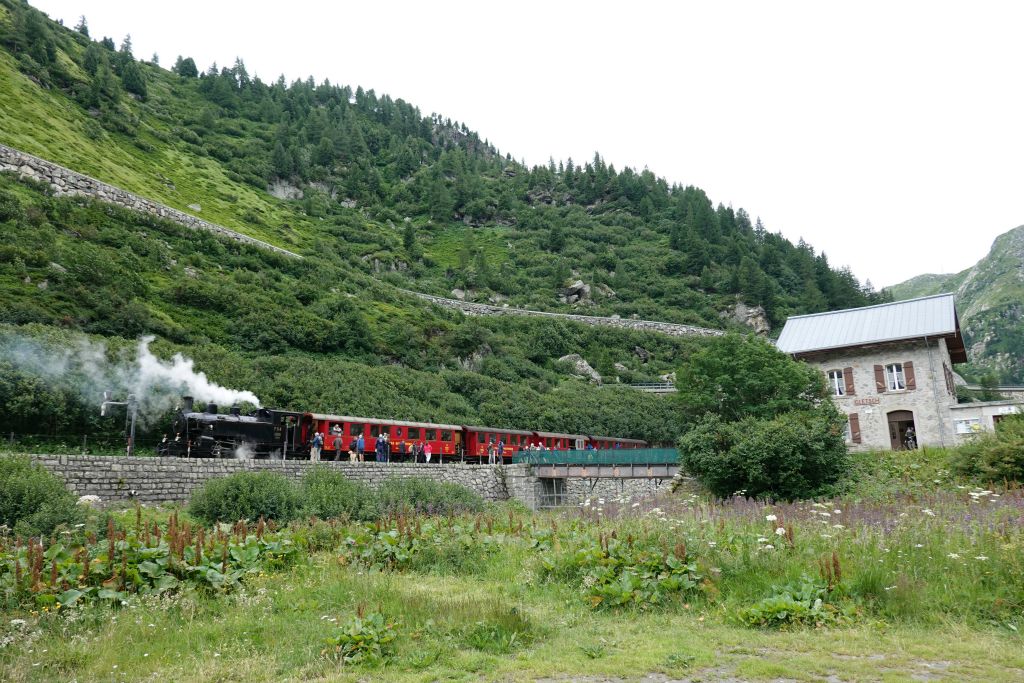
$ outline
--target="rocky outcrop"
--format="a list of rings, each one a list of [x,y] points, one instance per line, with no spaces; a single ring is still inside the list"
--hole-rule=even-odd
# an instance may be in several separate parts
[[[528,310],[505,306],[494,306],[463,301],[400,289],[403,293],[423,299],[443,308],[458,310],[469,316],[509,315],[545,317],[576,322],[589,325],[610,327],[660,333],[672,336],[722,336],[723,331],[683,324],[611,317],[588,316]],[[646,354],[646,350],[640,349]]]
[[[602,384],[602,376],[584,359],[578,354],[573,353],[559,358],[559,362],[570,364],[573,368],[574,374],[588,378],[592,382],[598,384]]]
[[[302,258],[297,254],[218,225],[202,220],[178,210],[129,192],[37,157],[0,144],[0,171],[9,171],[48,184],[56,196],[77,195],[85,196],[178,223],[192,229],[207,231],[232,240],[256,246],[292,257]]]
[[[568,287],[561,290],[560,301],[567,304],[573,304],[590,299],[591,291],[591,287],[581,280],[577,280]]]
[[[771,326],[763,307],[759,306],[749,306],[742,301],[738,301],[735,306],[733,311],[732,318],[735,322],[745,325],[759,335],[766,336],[771,330]]]

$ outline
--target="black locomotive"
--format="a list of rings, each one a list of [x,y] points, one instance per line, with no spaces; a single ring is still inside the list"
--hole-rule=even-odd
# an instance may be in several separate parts
[[[282,458],[293,457],[303,449],[299,425],[302,413],[261,408],[247,415],[242,415],[238,406],[232,406],[227,414],[218,414],[219,406],[209,402],[203,411],[195,411],[192,397],[184,397],[176,413],[171,431],[158,446],[157,451],[159,456],[193,457],[209,457]]]

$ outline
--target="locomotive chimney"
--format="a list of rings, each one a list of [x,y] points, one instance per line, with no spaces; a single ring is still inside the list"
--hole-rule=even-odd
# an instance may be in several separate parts
[[[182,411],[187,413],[188,412],[192,412],[194,403],[193,397],[189,396],[182,396]]]
[[[233,404],[230,408],[230,413],[232,416],[236,416],[236,417],[240,415],[240,406],[237,404]]]
[[[218,405],[213,402],[208,402],[206,406],[206,412],[212,414],[218,414]]]

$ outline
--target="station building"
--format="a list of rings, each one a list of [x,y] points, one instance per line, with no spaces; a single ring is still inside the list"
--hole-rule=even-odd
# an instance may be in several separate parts
[[[848,310],[789,317],[776,345],[780,350],[821,369],[834,403],[848,417],[847,442],[856,450],[915,448],[919,446],[953,446],[979,432],[993,429],[999,419],[1020,409],[1012,400],[957,404],[955,365],[968,361],[952,294],[941,294],[910,300]]]

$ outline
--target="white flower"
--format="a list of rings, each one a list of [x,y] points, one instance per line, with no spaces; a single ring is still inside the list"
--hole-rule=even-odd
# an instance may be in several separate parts
[[[898,587],[896,585],[892,585],[894,586],[884,587],[885,592],[886,591],[889,591],[894,589]]]
[[[844,525],[840,524],[835,524],[831,526],[836,529],[843,529],[845,528]]]
[[[640,506],[640,503],[638,502],[634,502],[631,507],[634,508],[636,508]]]
[[[605,500],[603,498],[599,498],[598,500],[598,504],[603,506],[605,504]]]
[[[756,539],[758,543],[762,543],[767,542],[768,538],[766,537],[760,536]]]
[[[946,556],[951,559],[960,559],[960,558],[959,554],[955,553],[950,553]]]
[[[934,517],[935,513],[931,510],[926,508],[922,510],[923,513],[929,516]]]
[[[988,559],[988,557],[983,555],[979,555],[981,556],[975,556],[974,560],[975,559],[980,561],[984,561]]]
[[[777,520],[777,516],[773,514],[770,514],[766,515],[766,520],[770,522],[776,521]]]
[[[914,547],[917,548],[922,548],[924,547],[923,544],[915,544]]]
[[[821,512],[820,515],[824,517],[831,517],[831,513],[827,512]]]
[[[24,619],[12,619],[10,622],[11,625],[17,627],[25,626],[26,622]]]
[[[775,535],[782,536],[786,535],[786,529],[783,527],[777,527],[775,531]]]
[[[832,514],[839,515],[841,514],[841,510],[839,509],[834,509]]]
[[[774,550],[774,545],[768,544],[762,547],[763,550]]]

